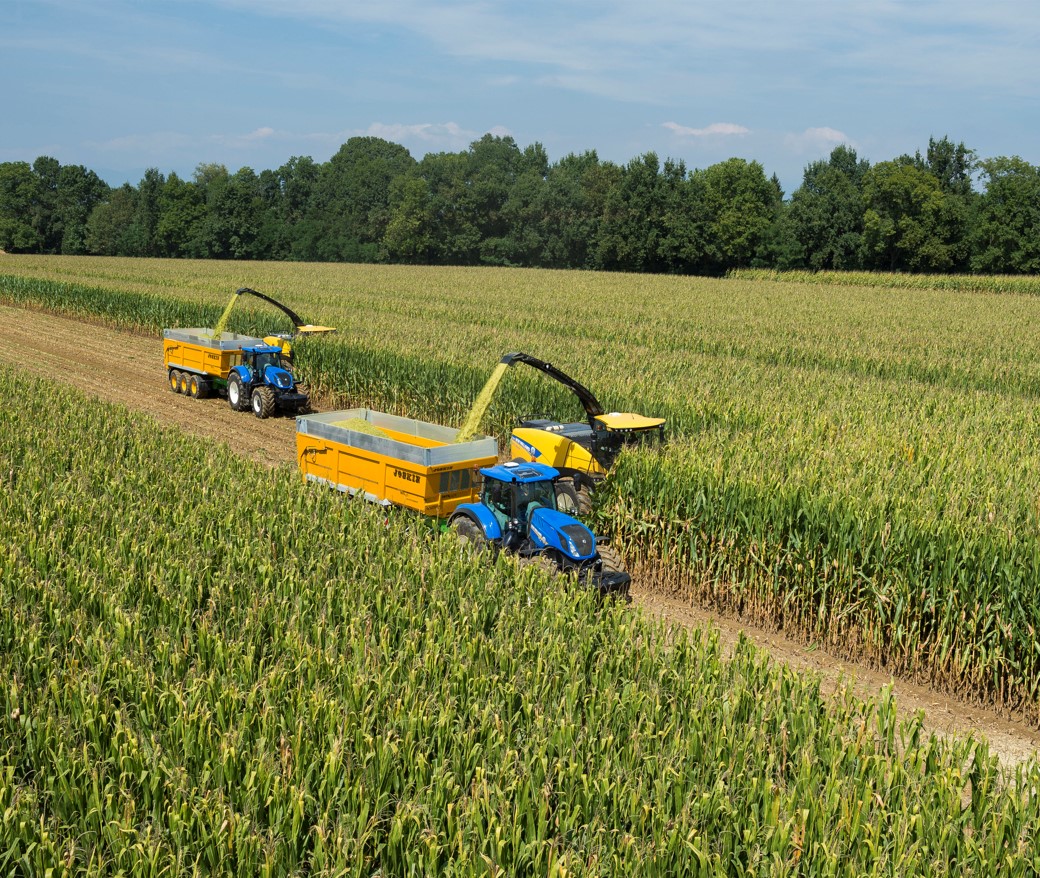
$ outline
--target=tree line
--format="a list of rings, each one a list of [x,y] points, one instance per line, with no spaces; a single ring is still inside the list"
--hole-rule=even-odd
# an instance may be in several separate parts
[[[190,180],[149,168],[137,186],[111,187],[82,165],[64,165],[49,157],[0,164],[0,250],[27,253],[202,258],[517,266],[717,275],[734,268],[752,267],[959,273],[1034,273],[1040,270],[1040,169],[1016,157],[980,159],[962,143],[931,139],[925,151],[872,165],[847,146],[837,146],[827,159],[808,164],[799,188],[786,199],[776,176],[768,177],[759,162],[733,158],[698,170],[649,152],[623,165],[599,159],[595,151],[568,155],[553,164],[539,143],[521,149],[512,138],[486,135],[459,153],[435,153],[416,161],[404,147],[375,137],[353,137],[325,164],[295,156],[276,170],[230,172],[221,164],[199,164]]]

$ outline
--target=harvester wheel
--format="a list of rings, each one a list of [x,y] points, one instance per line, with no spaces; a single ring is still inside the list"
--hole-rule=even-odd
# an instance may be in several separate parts
[[[275,398],[273,390],[269,387],[265,386],[260,386],[253,391],[251,402],[252,409],[257,418],[264,419],[268,418],[273,412],[275,408]]]
[[[598,549],[603,572],[625,572],[623,561],[617,551],[610,546],[600,545]]]
[[[188,395],[190,391],[190,377],[191,379],[190,373],[180,372],[178,382],[178,392],[185,395]]]
[[[179,385],[180,387],[180,377],[181,373],[175,369],[169,371],[168,379],[170,387],[173,392],[178,393],[180,392]]]
[[[591,512],[592,506],[591,496],[587,488],[578,488],[571,480],[557,482],[556,489],[558,507],[560,511],[577,517],[581,517]]]
[[[227,396],[230,408],[235,411],[244,411],[248,406],[245,390],[242,385],[241,379],[237,373],[232,373],[228,380],[227,391]]]
[[[481,529],[473,520],[465,516],[460,516],[452,522],[452,526],[464,551],[468,553],[477,554],[484,552],[487,547],[487,542]]]

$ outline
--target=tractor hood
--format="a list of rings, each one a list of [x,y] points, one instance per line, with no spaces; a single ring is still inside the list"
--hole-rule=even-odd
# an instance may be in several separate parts
[[[291,390],[294,386],[294,381],[292,375],[285,369],[278,366],[270,365],[264,369],[264,382],[270,386],[282,390]]]
[[[596,553],[595,537],[587,527],[571,516],[547,507],[539,507],[532,512],[528,524],[528,531],[531,541],[539,548],[550,547],[557,550],[574,561],[581,562],[593,559]]]

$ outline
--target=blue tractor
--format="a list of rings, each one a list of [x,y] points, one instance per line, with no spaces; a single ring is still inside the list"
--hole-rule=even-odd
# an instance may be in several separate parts
[[[599,545],[590,529],[576,519],[558,510],[556,484],[559,472],[552,467],[534,462],[512,461],[480,469],[483,480],[480,502],[459,505],[449,522],[461,539],[476,550],[505,551],[553,570],[576,575],[581,582],[597,589],[600,595],[629,599],[630,575],[624,571],[619,555],[609,546]]]
[[[277,409],[290,412],[299,412],[307,407],[309,396],[300,391],[292,374],[286,367],[281,347],[266,345],[256,345],[242,349],[242,363],[231,368],[227,380],[227,396],[230,407],[236,411],[246,411],[250,408],[259,419],[267,418]]]

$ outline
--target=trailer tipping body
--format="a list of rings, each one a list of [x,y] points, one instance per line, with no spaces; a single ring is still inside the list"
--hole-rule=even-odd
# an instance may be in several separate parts
[[[491,437],[480,437],[468,442],[456,443],[457,429],[362,408],[300,416],[296,420],[297,459],[304,478],[354,494],[360,492],[370,501],[405,507],[436,518],[447,518],[461,504],[475,501],[479,495],[479,469],[497,463],[497,442]]]

